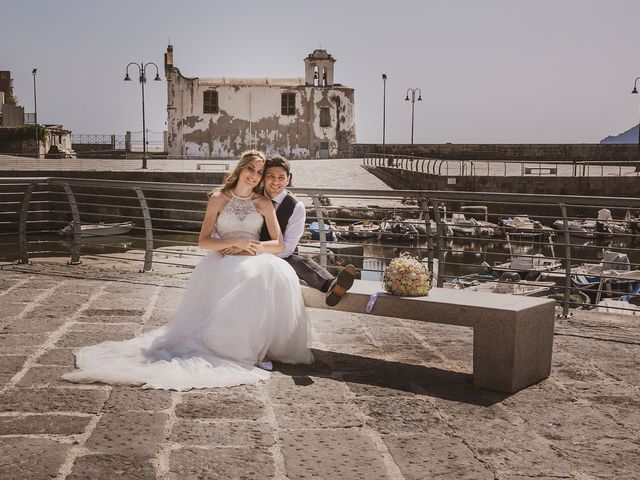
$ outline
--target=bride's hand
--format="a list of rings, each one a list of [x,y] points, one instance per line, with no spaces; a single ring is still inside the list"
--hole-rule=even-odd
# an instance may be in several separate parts
[[[240,250],[245,251],[252,255],[254,255],[261,251],[262,251],[262,246],[259,241],[250,239],[243,238],[239,238],[235,240],[234,245],[236,247]]]

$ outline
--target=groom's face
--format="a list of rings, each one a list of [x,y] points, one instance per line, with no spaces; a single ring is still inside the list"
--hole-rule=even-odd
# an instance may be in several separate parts
[[[285,169],[281,167],[274,166],[267,169],[263,176],[264,184],[264,189],[267,196],[272,199],[285,190],[289,183],[290,179],[290,175],[288,175]]]

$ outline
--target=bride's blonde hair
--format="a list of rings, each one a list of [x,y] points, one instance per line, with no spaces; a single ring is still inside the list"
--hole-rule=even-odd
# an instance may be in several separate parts
[[[225,179],[222,186],[218,189],[212,191],[209,195],[215,191],[226,192],[235,188],[238,182],[240,172],[250,164],[255,158],[262,160],[263,164],[265,161],[265,155],[260,151],[253,149],[243,152],[238,163],[234,169]],[[256,193],[259,193],[262,188],[262,181],[252,190]]]

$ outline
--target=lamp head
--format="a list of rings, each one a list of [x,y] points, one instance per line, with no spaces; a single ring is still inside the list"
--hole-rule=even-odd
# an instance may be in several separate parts
[[[636,87],[634,85],[634,88],[632,92],[630,93],[634,94],[638,94],[638,91]]]
[[[36,75],[37,71],[37,68],[35,68],[32,70],[32,74],[35,75]]]
[[[385,80],[387,79],[387,75],[383,73],[382,75],[382,79]]]
[[[155,79],[154,77],[154,81],[161,81],[161,79],[159,75],[159,73],[157,73]]]
[[[127,71],[125,78],[124,77],[124,81],[131,81],[131,79]]]
[[[420,101],[422,101],[421,94],[420,94],[417,100]]]
[[[408,93],[405,99],[405,101],[409,101],[409,100]]]

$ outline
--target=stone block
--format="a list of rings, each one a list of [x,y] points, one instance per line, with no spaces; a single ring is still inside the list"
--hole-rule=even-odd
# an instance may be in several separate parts
[[[0,374],[9,374],[13,375],[21,370],[27,358],[26,356],[18,355],[0,355]]]
[[[72,388],[15,388],[7,391],[0,395],[0,412],[32,412],[36,413],[53,412],[75,412],[95,414],[102,408],[108,394],[104,389]]]
[[[265,414],[264,404],[259,400],[249,395],[241,393],[199,393],[197,394],[185,395],[182,402],[176,406],[176,415],[181,418],[198,419],[231,419],[258,420],[262,418]]]
[[[172,403],[172,394],[170,391],[134,388],[122,386],[117,386],[112,390],[104,407],[106,411],[158,411],[165,410],[171,407]]]
[[[396,478],[390,475],[378,450],[371,437],[358,429],[349,428],[336,430],[301,430],[281,432],[280,436],[282,453],[288,478],[300,478],[368,480]]]
[[[83,433],[90,421],[90,417],[73,415],[52,415],[31,415],[9,416],[0,416],[0,435],[23,435],[44,434],[67,435],[74,435]]]
[[[55,365],[68,366],[70,371],[75,364],[75,356],[72,348],[54,348],[47,351],[43,354],[37,359],[37,363],[41,365]]]
[[[494,480],[495,476],[485,465],[474,456],[474,452],[469,449],[461,439],[440,432],[432,433],[427,431],[423,433],[404,435],[384,435],[383,440],[392,456],[394,461],[406,480],[420,480],[434,478],[465,480]]]
[[[43,314],[41,313],[37,314],[32,311],[24,317],[15,320],[2,330],[8,333],[27,333],[50,332],[55,331],[68,320],[65,318],[56,316],[55,314]]]
[[[56,343],[56,347],[81,347],[95,344],[110,340],[114,341],[125,340],[133,337],[135,335],[131,332],[123,331],[112,328],[106,331],[100,331],[96,332],[88,331],[69,331],[62,336]]]
[[[35,347],[41,345],[46,339],[45,335],[40,333],[16,334],[0,333],[0,348],[5,347],[9,350],[13,347]]]
[[[88,454],[77,458],[74,464],[70,475],[65,478],[68,480],[82,480],[93,479],[97,480],[101,479],[136,480],[156,480],[156,471],[154,465],[154,457],[150,455],[130,455],[108,454]]]
[[[275,471],[273,457],[267,450],[256,448],[211,448],[185,447],[170,452],[170,470],[172,478],[181,479],[200,478],[210,480],[227,480],[231,479],[256,480],[265,480],[274,478]]]
[[[125,455],[140,454],[154,454],[165,439],[164,428],[169,416],[165,413],[137,412],[107,412],[101,418],[91,436],[87,441],[86,446],[91,451],[104,453]]]
[[[344,428],[361,426],[364,422],[361,418],[361,414],[352,404],[311,404],[295,405],[275,404],[274,409],[277,422],[280,428],[285,429],[333,428]]]
[[[0,478],[10,480],[17,480],[22,479],[27,480],[42,480],[56,478],[58,471],[62,465],[71,446],[70,444],[65,444],[46,438],[5,437],[0,439],[0,450],[2,454],[0,458]]]
[[[355,403],[368,418],[367,423],[371,424],[376,430],[384,434],[397,433],[406,434],[420,432],[445,432],[447,428],[438,412],[428,400],[420,397],[412,398],[400,398],[396,397],[382,398],[364,398],[355,399]]]
[[[32,366],[26,373],[18,383],[17,385],[21,387],[37,387],[41,388],[48,387],[68,387],[69,383],[61,378],[61,375],[69,371],[69,367],[65,366]]]
[[[172,429],[170,441],[184,445],[219,446],[258,447],[268,448],[276,442],[271,425],[261,422],[245,421],[214,421],[192,420],[179,420]]]
[[[272,402],[297,405],[303,403],[344,403],[348,401],[346,396],[350,393],[342,381],[326,378],[306,376],[284,376],[272,378],[268,381],[267,386],[268,393]]]

